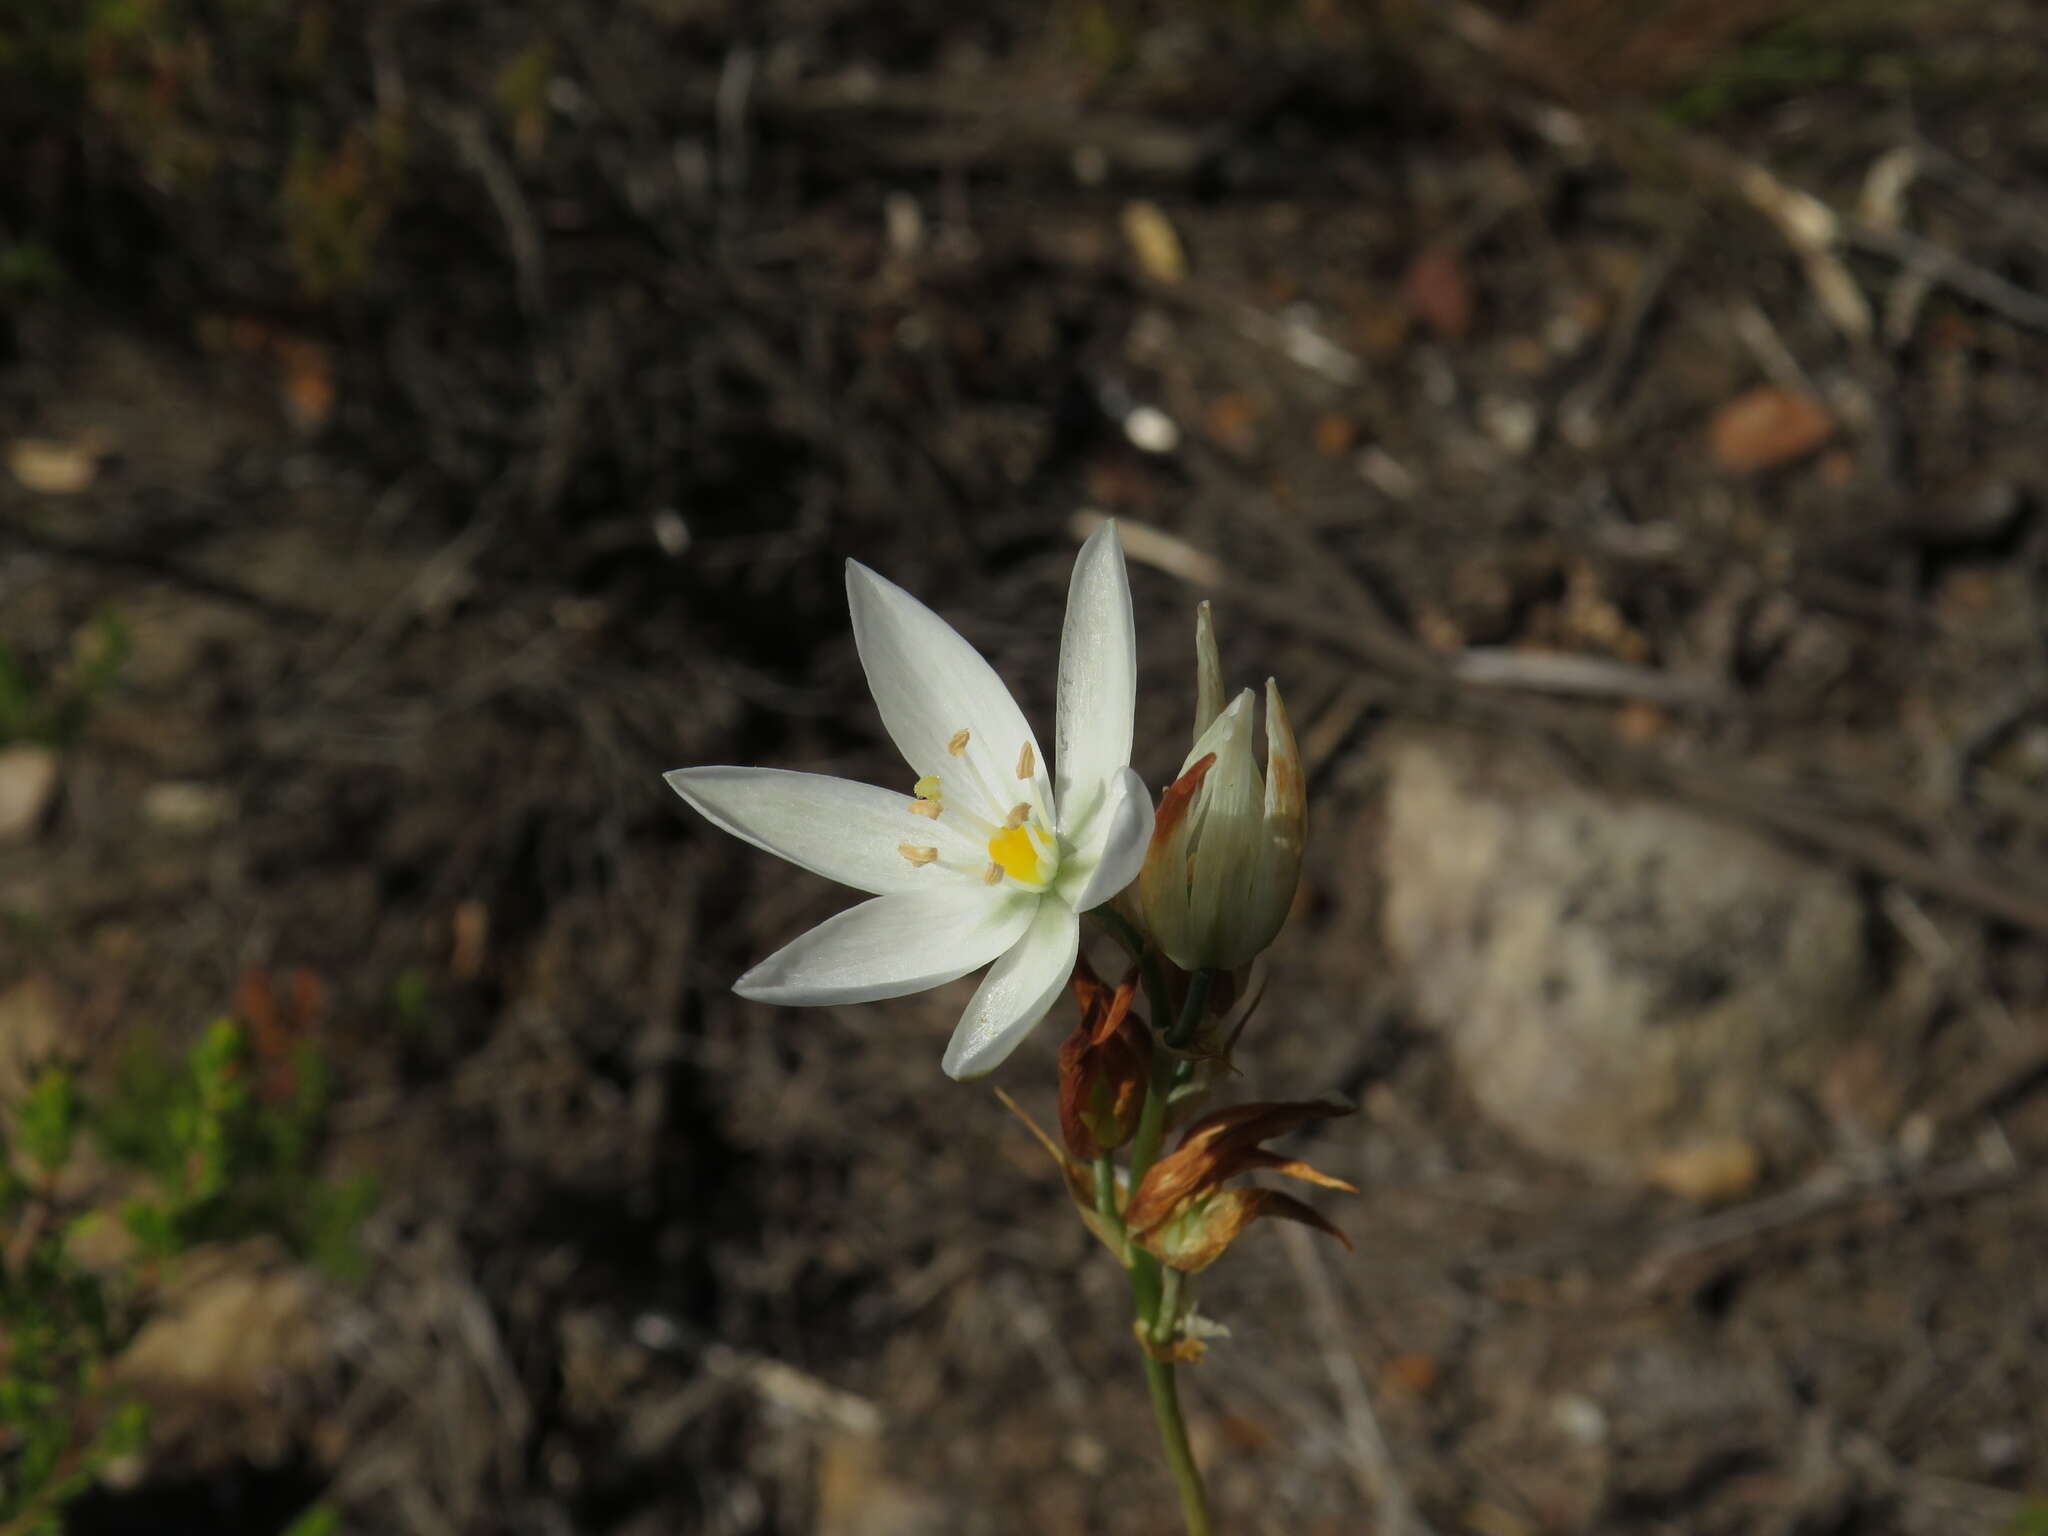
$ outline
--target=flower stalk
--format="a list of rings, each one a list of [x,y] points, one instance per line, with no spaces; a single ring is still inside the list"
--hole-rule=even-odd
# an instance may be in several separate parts
[[[1180,1402],[1176,1371],[1225,1330],[1195,1312],[1192,1280],[1257,1220],[1271,1215],[1340,1235],[1314,1208],[1279,1190],[1227,1185],[1240,1174],[1263,1171],[1349,1191],[1351,1187],[1261,1143],[1350,1107],[1326,1102],[1234,1104],[1190,1119],[1171,1153],[1164,1146],[1173,1121],[1206,1096],[1242,1032],[1251,968],[1284,923],[1295,896],[1307,828],[1303,767],[1285,706],[1271,678],[1264,687],[1265,770],[1254,760],[1254,691],[1227,698],[1209,605],[1198,611],[1194,743],[1155,812],[1144,780],[1131,768],[1137,652],[1131,598],[1113,523],[1084,543],[1070,581],[1057,672],[1055,753],[1048,758],[1008,690],[980,655],[934,611],[869,569],[849,561],[846,587],[856,646],[885,729],[908,765],[909,793],[787,770],[715,766],[676,770],[667,781],[710,824],[871,898],[793,940],[742,975],[733,989],[755,1002],[815,1006],[874,1001],[922,991],[987,968],[940,1063],[948,1077],[976,1078],[996,1069],[1070,988],[1081,1017],[1058,1054],[1059,1137],[1048,1134],[998,1089],[1058,1165],[1081,1220],[1127,1270],[1147,1391],[1188,1536],[1211,1536],[1214,1526]],[[1091,969],[1080,943],[1081,917],[1094,916],[1128,952],[1129,969],[1112,984]],[[1235,1009],[1239,1023],[1226,1035],[1217,1021]]]
[[[1149,1398],[1170,1476],[1173,1480],[1188,1536],[1212,1536],[1213,1529],[1205,1487],[1195,1461],[1179,1399],[1176,1363],[1161,1353],[1170,1340],[1180,1301],[1179,1276],[1163,1271],[1154,1256],[1125,1242],[1124,1259],[1129,1268],[1137,1331]],[[1098,1215],[1121,1235],[1125,1230],[1116,1197],[1116,1176],[1112,1158],[1105,1154],[1094,1162]],[[1153,1118],[1153,1104],[1162,1105],[1158,1118],[1163,1119],[1163,1098],[1155,1082],[1146,1103],[1147,1119]]]

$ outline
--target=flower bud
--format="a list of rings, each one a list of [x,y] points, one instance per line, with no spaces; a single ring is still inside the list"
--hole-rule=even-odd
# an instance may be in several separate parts
[[[1223,708],[1223,689],[1209,606],[1204,602],[1198,612],[1196,741],[1176,781],[1162,796],[1151,843],[1138,883],[1148,929],[1161,950],[1182,969],[1237,969],[1268,947],[1286,918],[1298,883],[1306,826],[1305,787],[1298,749],[1277,684],[1266,681],[1266,772],[1263,780],[1252,754],[1254,695],[1249,688]]]

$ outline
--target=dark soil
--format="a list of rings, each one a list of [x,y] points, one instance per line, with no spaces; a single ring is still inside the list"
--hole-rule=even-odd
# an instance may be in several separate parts
[[[276,1400],[227,1401],[75,1527],[161,1530],[170,1503],[213,1531],[271,1531],[320,1492],[365,1533],[1162,1532],[1174,1529],[1115,1272],[1067,1212],[1054,1170],[989,1092],[939,1075],[957,991],[861,1008],[779,1013],[732,997],[731,978],[844,896],[709,829],[662,787],[664,768],[734,761],[902,779],[867,698],[843,608],[842,562],[854,555],[933,602],[1048,720],[1058,616],[1081,514],[1117,515],[1131,549],[1141,636],[1140,769],[1161,783],[1185,750],[1193,601],[1215,597],[1230,675],[1283,681],[1313,777],[1307,888],[1242,1065],[1260,1097],[1351,1092],[1364,1112],[1316,1133],[1307,1155],[1357,1184],[1350,1257],[1260,1233],[1204,1279],[1205,1310],[1232,1326],[1188,1389],[1226,1531],[1380,1530],[1400,1489],[1436,1532],[2020,1532],[2047,1480],[2048,657],[2038,600],[2048,562],[2048,16],[2027,4],[1283,5],[438,4],[162,4],[135,32],[30,4],[0,76],[0,436],[99,455],[83,489],[0,474],[0,640],[40,667],[108,609],[135,637],[130,668],[64,758],[61,796],[33,841],[0,851],[0,975],[50,974],[90,1035],[199,1028],[252,966],[317,971],[342,1094],[337,1161],[382,1179],[367,1285],[334,1300],[332,1375]],[[1547,1166],[1480,1121],[1376,948],[1375,743],[1418,719],[1547,742],[1594,778],[1760,828],[1865,880],[1890,1040],[1812,1111],[1814,1152],[1717,1213]],[[1827,440],[1796,449],[1716,434],[1724,406],[1759,386],[1821,404]],[[1046,1113],[1055,1019],[999,1077]],[[196,830],[148,809],[167,782],[217,790],[221,822]],[[1126,237],[1141,202],[1177,232],[1184,277]],[[1839,245],[1799,245],[1801,192],[1836,212]],[[248,1436],[289,1401],[283,1458],[253,1466]],[[1563,652],[1612,665],[1563,685],[1528,658]],[[1178,425],[1170,451],[1145,450],[1141,405]]]

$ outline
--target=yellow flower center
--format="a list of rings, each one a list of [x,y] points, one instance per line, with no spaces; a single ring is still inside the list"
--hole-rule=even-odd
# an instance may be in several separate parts
[[[987,844],[991,860],[1010,876],[1020,881],[1035,884],[1040,882],[1040,857],[1030,833],[1023,825],[1001,830]]]

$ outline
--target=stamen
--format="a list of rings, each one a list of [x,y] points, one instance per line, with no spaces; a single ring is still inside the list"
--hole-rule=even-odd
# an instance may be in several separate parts
[[[940,816],[941,806],[936,800],[916,799],[910,803],[909,810],[913,814],[936,820]]]
[[[913,787],[913,794],[919,798],[938,803],[941,798],[941,781],[937,775],[925,775],[917,780]]]
[[[993,886],[1002,880],[1004,873],[1003,867],[998,863],[990,862],[984,870],[983,879],[984,884]]]
[[[963,755],[970,740],[970,731],[966,728],[962,728],[954,733],[947,743],[947,750],[953,757],[959,757]]]
[[[1029,780],[1033,777],[1035,769],[1035,756],[1032,744],[1027,740],[1021,747],[1017,761],[1015,775],[1020,780]]]
[[[899,844],[897,850],[911,865],[920,867],[934,863],[938,857],[937,847],[906,844]]]
[[[1031,806],[1027,803],[1021,802],[1012,807],[1005,820],[1004,825],[1005,829],[1013,829],[1023,826],[1031,814]]]

